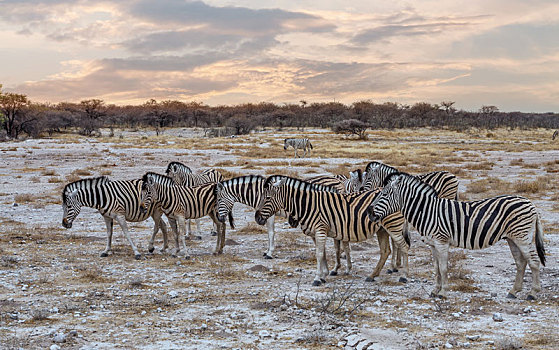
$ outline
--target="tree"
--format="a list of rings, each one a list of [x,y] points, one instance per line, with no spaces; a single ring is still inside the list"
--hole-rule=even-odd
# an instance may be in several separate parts
[[[1,119],[2,125],[8,136],[17,139],[18,135],[21,130],[21,125],[25,112],[25,108],[29,105],[29,101],[26,95],[13,93],[0,93],[0,113],[3,115]]]
[[[91,99],[89,100],[84,100],[80,102],[80,105],[84,114],[85,114],[85,118],[81,118],[79,122],[81,128],[84,135],[90,135],[102,125],[101,117],[105,117],[106,113],[103,100],[97,99]]]
[[[356,119],[347,119],[337,122],[333,127],[333,131],[337,133],[343,133],[353,135],[357,135],[359,139],[363,140],[367,139],[366,131],[368,127],[368,125],[361,121]]]
[[[453,101],[442,101],[441,104],[441,106],[447,115],[451,115],[455,113],[456,111],[456,109],[452,106],[456,103]]]
[[[235,129],[235,135],[240,135],[249,134],[251,130],[255,128],[256,124],[248,117],[242,114],[236,114],[228,119],[226,123],[226,127],[230,127]]]

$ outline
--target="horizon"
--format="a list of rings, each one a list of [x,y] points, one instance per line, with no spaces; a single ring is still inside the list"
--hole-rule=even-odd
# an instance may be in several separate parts
[[[559,107],[559,3],[549,0],[539,0],[527,3],[520,0],[470,1],[466,9],[461,1],[402,3],[356,1],[347,6],[339,2],[247,0],[237,1],[125,0],[120,2],[53,0],[5,0],[0,3],[0,55],[2,91],[25,94],[31,101],[53,103],[101,99],[107,104],[123,105],[140,105],[151,99],[201,103],[210,107],[261,103],[288,104],[337,102],[347,105],[361,101],[410,105],[421,102],[439,104],[443,101],[454,101],[456,110],[477,111],[483,106],[496,106],[501,112],[556,113]]]

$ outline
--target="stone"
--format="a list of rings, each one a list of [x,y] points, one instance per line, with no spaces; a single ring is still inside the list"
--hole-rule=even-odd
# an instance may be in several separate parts
[[[466,339],[470,340],[471,341],[475,341],[479,339],[480,339],[481,336],[479,335],[466,335]]]
[[[501,313],[494,313],[492,317],[495,322],[501,322],[503,321],[503,317]]]
[[[453,347],[453,345],[448,342],[443,346],[447,349],[452,349]]]
[[[50,350],[60,350],[61,348],[61,347],[55,344],[54,344],[50,346]]]
[[[66,335],[62,333],[56,333],[53,338],[53,341],[56,343],[62,343],[66,342]]]
[[[271,337],[271,335],[269,331],[265,330],[261,330],[260,332],[259,330],[259,336],[262,337]]]

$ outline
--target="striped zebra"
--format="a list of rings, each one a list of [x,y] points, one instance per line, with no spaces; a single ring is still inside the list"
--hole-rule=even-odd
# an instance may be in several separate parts
[[[266,178],[258,175],[248,175],[230,179],[217,183],[216,187],[217,209],[217,216],[219,221],[224,223],[227,216],[231,214],[233,209],[234,203],[238,202],[256,209],[260,207],[264,200],[264,185]],[[272,259],[275,248],[275,216],[287,217],[286,213],[281,211],[271,216],[266,222],[268,237],[268,250],[262,255],[267,259]]]
[[[437,192],[440,198],[444,198],[458,200],[458,181],[456,176],[446,171],[436,171],[433,172],[417,175],[419,179],[433,187]],[[366,165],[363,184],[363,190],[371,190],[383,187],[386,178],[391,174],[399,172],[396,168],[379,162],[371,162]],[[398,266],[401,266],[401,260],[407,258],[401,251],[397,249],[395,243],[392,241],[392,265],[389,273],[398,271]],[[408,226],[407,221],[404,227],[405,234],[408,235]]]
[[[62,191],[63,214],[62,225],[66,228],[71,228],[73,222],[80,212],[83,206],[97,209],[104,218],[107,230],[107,244],[105,249],[99,256],[107,257],[111,249],[114,220],[119,224],[134,253],[136,259],[142,258],[129,234],[126,221],[135,222],[140,222],[152,217],[155,224],[148,248],[149,252],[153,252],[153,247],[155,236],[160,227],[163,234],[164,245],[162,251],[166,250],[168,246],[167,235],[167,229],[165,223],[161,218],[162,214],[159,206],[151,205],[145,210],[140,210],[141,180],[119,181],[112,181],[103,175],[102,177],[83,179],[67,184]],[[170,221],[172,227],[176,224]]]
[[[217,244],[214,254],[222,254],[225,241],[225,224],[218,221],[216,216],[215,209],[216,200],[215,195],[215,183],[209,183],[198,186],[191,187],[176,185],[172,178],[164,175],[151,172],[147,172],[142,178],[141,199],[141,208],[148,208],[154,204],[159,204],[163,213],[171,219],[176,221],[175,241],[176,247],[174,254],[178,256],[180,250],[179,239],[187,257],[188,256],[185,239],[186,219],[194,219],[209,216],[216,225],[218,232]],[[233,219],[230,215],[230,224],[233,228]]]
[[[397,213],[384,219],[381,224],[371,222],[367,217],[367,208],[380,191],[371,191],[348,195],[338,193],[335,189],[284,176],[275,175],[268,178],[264,185],[266,196],[263,206],[256,212],[255,217],[257,223],[263,225],[269,217],[282,208],[298,223],[305,234],[314,237],[316,248],[317,269],[313,285],[320,285],[325,281],[325,277],[329,273],[325,253],[325,243],[327,236],[345,242],[358,242],[368,239],[376,233],[381,249],[381,257],[374,272],[366,279],[371,282],[380,272],[390,252],[388,234],[405,250],[410,242],[406,242],[402,234],[404,220],[401,214]]]
[[[311,143],[308,138],[288,138],[284,140],[284,150],[288,150],[288,147],[293,147],[295,151],[295,158],[299,157],[298,154],[298,150],[302,148],[305,158],[307,155],[307,150],[308,152],[309,157],[310,157],[313,147]]]
[[[362,172],[360,168],[351,172],[349,178],[344,175],[334,175],[336,176],[325,175],[317,176],[305,179],[307,182],[335,188],[339,193],[348,194],[358,192],[362,186]],[[341,248],[343,248],[346,259],[346,268],[345,273],[347,276],[350,272],[352,267],[351,256],[351,250],[348,242],[344,242],[334,239],[335,259],[335,267],[329,273],[333,276],[338,274],[338,271],[341,266]]]
[[[506,239],[516,263],[517,270],[514,286],[507,295],[511,298],[516,298],[517,292],[521,291],[526,264],[530,266],[532,273],[532,288],[528,295],[529,300],[535,299],[536,294],[541,290],[539,270],[540,261],[545,267],[545,252],[543,244],[543,230],[534,205],[527,199],[517,196],[501,196],[470,202],[463,202],[438,197],[436,192],[432,187],[415,177],[402,173],[397,173],[388,177],[386,186],[373,202],[369,210],[370,220],[377,222],[396,212],[401,212],[409,222],[417,228],[423,239],[430,246],[433,253],[436,277],[436,284],[432,295],[446,297],[448,285],[447,272],[449,246],[471,249],[482,249],[491,246],[501,239]]]
[[[215,183],[223,180],[222,174],[218,171],[213,169],[209,169],[199,174],[193,174],[190,168],[184,164],[179,162],[170,162],[167,167],[165,173],[174,180],[176,184],[184,186],[196,186],[208,183]],[[191,220],[188,220],[188,229],[187,238],[190,239],[192,230],[191,229]],[[200,219],[195,219],[198,234],[201,232],[200,223]],[[211,233],[212,237],[217,234],[215,225]],[[197,236],[198,239],[201,239],[201,236]]]
[[[559,135],[559,130],[557,130],[553,133],[552,137],[552,140],[555,140]]]

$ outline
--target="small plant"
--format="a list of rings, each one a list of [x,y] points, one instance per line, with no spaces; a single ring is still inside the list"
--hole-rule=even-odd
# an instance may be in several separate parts
[[[31,317],[33,321],[41,321],[46,319],[49,317],[50,313],[47,309],[36,309],[31,312]]]

